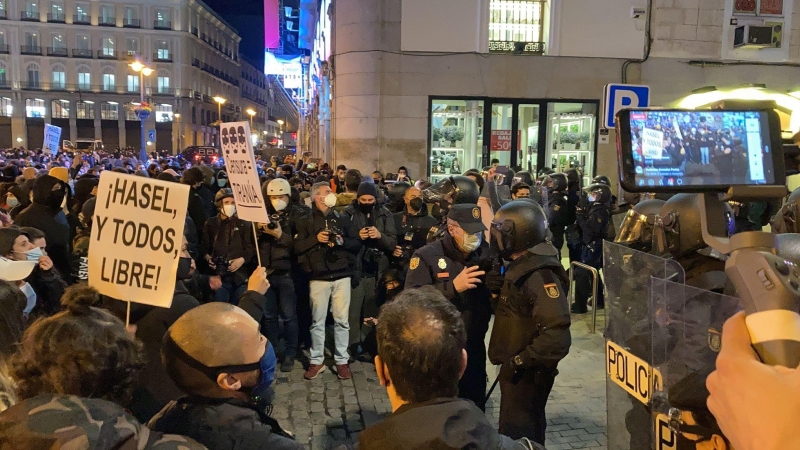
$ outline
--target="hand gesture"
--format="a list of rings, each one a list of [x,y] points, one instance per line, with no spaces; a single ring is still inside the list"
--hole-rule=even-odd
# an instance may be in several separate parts
[[[329,242],[329,232],[325,230],[321,231],[317,234],[317,239],[319,243],[324,244],[328,244]]]
[[[40,268],[44,271],[48,271],[52,269],[53,267],[53,263],[50,257],[48,256],[43,256],[39,258],[38,263]]]
[[[382,235],[381,234],[377,229],[377,228],[373,226],[374,227],[368,227],[367,229],[369,238],[374,239],[380,239]]]
[[[229,272],[235,272],[239,270],[242,267],[245,262],[244,258],[240,257],[230,261],[229,266]]]
[[[396,246],[394,251],[393,254],[394,257],[401,257],[403,253],[403,251],[402,247],[398,246]]]
[[[279,222],[272,222],[275,226],[275,228],[271,230],[267,224],[263,224],[262,227],[262,231],[272,236],[276,239],[279,239],[282,235],[282,231],[281,226]]]
[[[257,292],[263,295],[266,293],[270,286],[270,284],[267,278],[266,269],[263,267],[258,267],[251,276],[248,281],[248,290]]]
[[[359,230],[359,237],[360,239],[365,240],[370,238],[370,235],[369,228],[366,227]]]
[[[452,281],[456,292],[461,293],[471,289],[475,289],[482,282],[479,277],[485,275],[485,272],[480,270],[478,266],[474,266],[470,267],[465,267],[459,275]]]

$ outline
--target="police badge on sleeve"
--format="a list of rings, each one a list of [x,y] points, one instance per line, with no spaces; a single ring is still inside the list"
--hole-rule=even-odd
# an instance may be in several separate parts
[[[553,283],[551,284],[547,284],[543,286],[544,289],[549,298],[555,299],[559,298],[560,294],[557,284]]]
[[[413,257],[410,261],[410,266],[409,266],[411,270],[415,270],[419,266],[420,258],[418,257]]]

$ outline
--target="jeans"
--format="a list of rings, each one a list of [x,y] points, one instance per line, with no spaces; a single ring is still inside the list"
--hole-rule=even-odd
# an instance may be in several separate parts
[[[231,277],[225,277],[228,279],[223,278],[222,286],[215,292],[215,301],[233,304],[234,305],[238,305],[240,296],[247,290],[247,283],[237,286],[235,284],[235,278]]]
[[[284,357],[289,357],[294,358],[297,353],[299,329],[297,311],[297,296],[292,278],[288,275],[273,275],[268,277],[270,288],[267,293],[268,303],[275,302],[276,308],[280,313],[281,318],[284,322],[285,353]],[[274,332],[268,329],[269,335],[274,336],[273,345],[277,345],[277,338],[279,334],[277,316],[274,320],[269,322],[268,327],[275,327]]]
[[[349,345],[353,345],[361,343],[364,336],[362,332],[363,317],[377,317],[377,308],[375,305],[375,293],[376,279],[373,277],[361,278],[359,285],[352,291],[349,315],[350,332],[349,333]]]
[[[333,281],[315,280],[310,281],[310,296],[312,315],[311,337],[312,341],[312,346],[310,354],[310,363],[316,365],[322,364],[324,360],[325,330],[325,323],[329,305],[331,308],[335,325],[334,340],[335,344],[334,355],[335,363],[339,365],[348,363],[349,319],[349,312],[351,292],[351,279],[348,277]]]

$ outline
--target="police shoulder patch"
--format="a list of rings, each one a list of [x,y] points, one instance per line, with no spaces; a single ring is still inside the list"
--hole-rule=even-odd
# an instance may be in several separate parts
[[[553,283],[551,284],[545,284],[543,287],[545,291],[548,296],[549,297],[554,299],[559,298],[560,294],[557,284]]]
[[[708,345],[711,350],[716,353],[719,353],[721,349],[721,332],[713,328],[709,328],[707,337],[708,339]]]
[[[418,257],[413,257],[410,261],[410,266],[409,266],[411,270],[415,270],[419,266],[420,258]]]

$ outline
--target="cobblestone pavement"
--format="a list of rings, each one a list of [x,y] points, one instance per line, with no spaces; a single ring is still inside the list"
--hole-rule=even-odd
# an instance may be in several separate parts
[[[333,448],[342,443],[355,442],[361,430],[379,421],[390,413],[391,406],[384,390],[379,384],[372,364],[357,362],[351,365],[353,380],[342,381],[329,369],[310,381],[304,381],[302,365],[298,361],[292,373],[277,373],[273,416],[285,428],[294,433],[297,439],[312,450]],[[572,336],[573,342],[570,354],[559,366],[560,373],[557,378],[547,406],[548,422],[546,446],[548,450],[585,448],[596,450],[606,448],[606,413],[602,333],[590,334],[591,314],[579,316],[573,315]],[[497,387],[487,405],[487,414],[493,424],[497,426],[500,402],[500,393]],[[486,370],[492,383],[497,371],[493,365]],[[604,321],[601,313],[598,318],[598,330],[602,330]],[[333,361],[325,361],[330,366]]]

